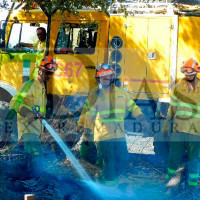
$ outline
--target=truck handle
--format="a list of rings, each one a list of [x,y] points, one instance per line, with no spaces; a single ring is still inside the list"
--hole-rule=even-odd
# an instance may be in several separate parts
[[[96,67],[94,66],[85,66],[85,68],[92,69],[96,69]]]

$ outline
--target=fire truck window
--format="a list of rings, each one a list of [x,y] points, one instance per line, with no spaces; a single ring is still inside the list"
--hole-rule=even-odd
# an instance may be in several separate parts
[[[60,54],[94,54],[96,45],[98,26],[95,24],[65,24],[65,25],[61,27],[59,31],[55,48],[55,53]]]
[[[37,42],[38,40],[37,34],[36,31],[38,27],[42,27],[46,29],[47,31],[47,24],[43,23],[41,23],[37,26],[32,26],[32,24],[28,23],[23,23],[22,30],[21,38],[20,42],[27,43],[29,43],[33,44]]]
[[[21,24],[13,24],[11,32],[9,39],[8,46],[8,48],[12,48],[17,44],[19,43],[20,32],[21,28]]]
[[[47,25],[44,23],[39,24],[27,23],[16,23],[18,24],[13,24],[12,27],[10,37],[8,43],[8,48],[16,48],[20,49],[24,47],[25,48],[23,49],[28,51],[35,48],[33,46],[39,41],[37,35],[36,31],[38,27],[43,27],[46,29],[47,29]],[[33,51],[29,51],[31,52],[33,52]]]

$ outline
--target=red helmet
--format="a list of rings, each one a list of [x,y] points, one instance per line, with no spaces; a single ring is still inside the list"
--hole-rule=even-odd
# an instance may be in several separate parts
[[[183,66],[181,68],[181,72],[187,75],[192,75],[198,73],[200,70],[200,68],[197,61],[192,58],[189,59],[184,62],[183,61]]]
[[[51,72],[55,72],[57,69],[57,65],[54,59],[50,56],[46,56],[41,60],[39,68],[41,68],[47,71]]]
[[[115,74],[114,70],[109,66],[111,65],[104,63],[102,63],[98,65],[96,73],[96,77],[100,77],[98,78],[108,76]]]

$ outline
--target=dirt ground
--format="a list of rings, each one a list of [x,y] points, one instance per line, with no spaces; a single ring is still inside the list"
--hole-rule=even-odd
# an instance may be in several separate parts
[[[49,162],[49,166],[46,170],[45,173],[38,177],[24,177],[17,173],[20,167],[20,159],[23,160],[19,155],[2,155],[0,156],[2,171],[5,177],[2,181],[2,185],[6,185],[7,187],[2,189],[1,191],[3,195],[0,199],[5,200],[21,200],[24,198],[24,194],[29,194],[31,193],[36,195],[36,200],[86,200],[111,199],[116,200],[120,199],[143,200],[163,200],[176,199],[181,200],[200,199],[200,188],[193,190],[187,187],[183,180],[179,186],[172,190],[167,190],[164,185],[165,181],[166,165],[160,158],[155,155],[153,151],[153,138],[143,138],[140,136],[127,136],[127,140],[129,153],[129,164],[125,172],[119,179],[118,185],[106,187],[97,183],[96,182],[96,178],[100,172],[99,168],[84,161],[81,161],[81,163],[88,173],[95,184],[91,186],[91,183],[81,181],[79,176],[67,158],[58,158],[53,155],[48,155]],[[77,153],[77,149],[75,147],[75,154]]]

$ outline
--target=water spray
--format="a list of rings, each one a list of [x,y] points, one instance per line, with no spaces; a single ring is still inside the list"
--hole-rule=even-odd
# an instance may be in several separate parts
[[[40,107],[38,106],[34,106],[36,107],[32,107],[33,112],[34,112],[41,121],[42,123],[58,144],[70,161],[82,179],[82,181],[86,183],[90,189],[98,194],[98,196],[102,198],[103,199],[105,199],[104,195],[102,193],[96,183],[92,181],[92,180],[87,173],[83,167],[78,160],[67,146],[60,137],[54,130],[41,115],[40,112]]]

